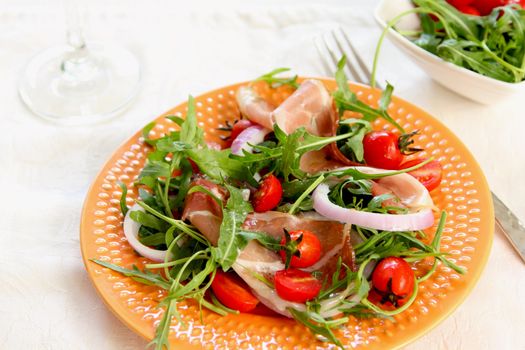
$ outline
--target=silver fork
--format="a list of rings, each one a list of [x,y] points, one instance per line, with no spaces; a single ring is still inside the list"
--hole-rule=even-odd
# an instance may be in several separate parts
[[[336,71],[338,61],[344,54],[346,57],[345,73],[353,81],[358,83],[371,85],[371,72],[367,65],[361,57],[349,38],[346,34],[343,29],[339,27],[321,36],[314,39],[314,43],[320,56],[327,75],[331,75]],[[380,84],[376,81],[375,87],[382,88]]]
[[[314,39],[314,43],[320,56],[327,75],[331,75],[336,71],[338,61],[344,54],[346,57],[345,73],[351,80],[358,83],[371,85],[372,74],[368,67],[355,48],[350,39],[346,34],[340,27]],[[515,214],[499,199],[494,192],[491,192],[495,211],[496,224],[506,236],[523,261],[525,263],[525,228]],[[375,87],[383,88],[376,82]]]

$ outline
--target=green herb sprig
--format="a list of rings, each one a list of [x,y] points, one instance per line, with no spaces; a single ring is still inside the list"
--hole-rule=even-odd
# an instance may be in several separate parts
[[[287,85],[295,89],[299,87],[297,80],[298,76],[294,75],[291,77],[278,77],[279,74],[284,73],[290,71],[290,68],[278,68],[273,70],[268,73],[262,75],[254,80],[253,82],[257,82],[261,81],[265,82],[272,88],[277,88],[282,86]]]

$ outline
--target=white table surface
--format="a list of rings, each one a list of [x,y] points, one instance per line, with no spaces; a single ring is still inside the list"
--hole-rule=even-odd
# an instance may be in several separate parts
[[[138,98],[123,115],[104,124],[81,128],[61,127],[42,121],[28,112],[17,97],[16,84],[24,62],[39,50],[63,40],[65,31],[61,1],[0,1],[0,349],[145,349],[146,342],[127,328],[106,308],[89,281],[81,260],[78,231],[81,207],[89,185],[104,162],[119,144],[157,115],[184,100],[189,93],[195,95],[220,86],[252,78],[275,67],[287,66],[304,75],[322,75],[322,67],[312,44],[313,36],[340,25],[348,29],[362,54],[370,61],[379,31],[372,18],[372,10],[376,1],[341,0],[263,1],[196,1],[192,2],[129,0],[86,1],[87,37],[94,40],[119,43],[133,51],[143,63],[144,81]],[[480,163],[493,190],[525,221],[525,134],[524,95],[497,105],[482,106],[455,95],[432,81],[387,42],[381,60],[380,77],[394,84],[398,95],[426,109],[459,135]],[[525,349],[525,267],[502,235],[497,233],[488,264],[479,282],[469,297],[448,319],[406,349]]]

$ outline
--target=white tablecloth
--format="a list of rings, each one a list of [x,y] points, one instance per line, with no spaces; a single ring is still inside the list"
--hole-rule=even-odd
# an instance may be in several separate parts
[[[89,39],[118,43],[131,49],[142,61],[145,81],[138,97],[124,115],[101,125],[73,128],[60,127],[40,120],[27,111],[17,96],[16,83],[25,61],[40,49],[61,42],[65,31],[61,2],[28,0],[7,2],[2,0],[0,6],[0,349],[144,349],[146,342],[127,328],[106,308],[89,281],[81,261],[78,231],[81,207],[89,185],[104,162],[119,144],[157,115],[186,98],[223,85],[252,78],[275,67],[287,66],[304,75],[322,75],[322,66],[312,44],[313,36],[340,25],[346,27],[365,57],[370,61],[379,32],[371,17],[376,1],[341,0],[319,1],[242,1],[238,0],[181,2],[169,1],[86,1],[87,35]],[[434,83],[387,42],[381,60],[380,77],[396,85],[396,94],[428,110],[460,136],[480,163],[493,190],[525,221],[525,155],[525,120],[522,95],[498,105],[482,106],[464,99]],[[407,349],[525,349],[525,267],[500,233],[496,235],[488,265],[473,292],[454,314]]]

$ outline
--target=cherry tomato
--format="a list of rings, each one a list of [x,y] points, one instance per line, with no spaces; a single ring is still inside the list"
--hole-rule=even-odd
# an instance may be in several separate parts
[[[398,136],[392,132],[386,131],[373,131],[366,134],[363,140],[364,154],[364,158],[368,166],[386,169],[398,169],[404,157],[398,145]]]
[[[447,2],[451,4],[453,6],[457,8],[459,7],[471,5],[477,0],[447,0]]]
[[[385,295],[381,294],[377,289],[373,288],[369,291],[367,299],[369,300],[369,301],[385,310],[392,310],[396,308],[393,305],[389,300],[385,298]]]
[[[279,180],[272,174],[270,174],[263,179],[261,184],[255,193],[253,197],[252,203],[255,211],[259,213],[268,211],[274,209],[278,205],[281,200],[283,192],[281,184]]]
[[[192,172],[195,174],[196,174],[200,173],[200,169],[198,166],[192,159],[188,158],[188,160],[192,168]],[[176,177],[182,175],[182,170],[180,169],[174,169],[171,176],[174,177]]]
[[[231,145],[238,135],[247,128],[254,125],[252,122],[246,119],[241,119],[237,121],[236,121],[233,126],[229,137],[226,145],[227,147],[231,147]]]
[[[390,294],[384,294],[380,292],[376,289],[372,288],[369,292],[367,299],[384,310],[394,310],[398,307],[403,306],[410,298],[410,296],[403,298],[394,297]]]
[[[200,173],[200,169],[199,167],[192,159],[188,158],[188,160],[192,168],[193,173],[196,174]]]
[[[250,291],[248,286],[246,284],[239,276],[232,272],[224,272],[221,270],[217,270],[213,281],[211,287],[218,300],[226,306],[241,312],[248,312],[254,310],[259,301]]]
[[[303,268],[311,266],[319,261],[321,254],[321,244],[317,236],[310,231],[304,230],[296,230],[288,233],[289,235],[288,243],[286,233],[280,242],[284,249],[280,250],[279,252],[284,263],[287,258],[287,250],[292,256],[290,262],[291,267]],[[300,239],[299,243],[296,242]]]
[[[432,191],[434,189],[438,187],[441,182],[442,178],[442,169],[441,165],[439,161],[432,161],[415,170],[408,173],[414,177],[426,187],[428,191]],[[404,169],[409,168],[419,164],[426,160],[421,158],[418,158],[405,162],[399,168]]]
[[[475,16],[479,16],[481,15],[478,9],[474,8],[476,7],[465,5],[467,6],[458,6],[457,9],[461,12],[465,14]]]
[[[382,294],[390,297],[394,304],[400,300],[405,298],[411,295],[414,288],[415,278],[414,273],[409,264],[404,259],[397,257],[388,257],[381,260],[376,266],[372,274],[372,281],[373,287]]]
[[[520,0],[476,0],[473,5],[480,13],[483,16],[489,15],[492,11],[494,8],[507,5],[509,4],[520,3]]]
[[[291,268],[286,270],[277,271],[274,280],[274,284],[278,295],[283,299],[294,302],[303,303],[316,297],[320,292],[322,285],[320,281],[314,277],[311,273],[296,269]]]

